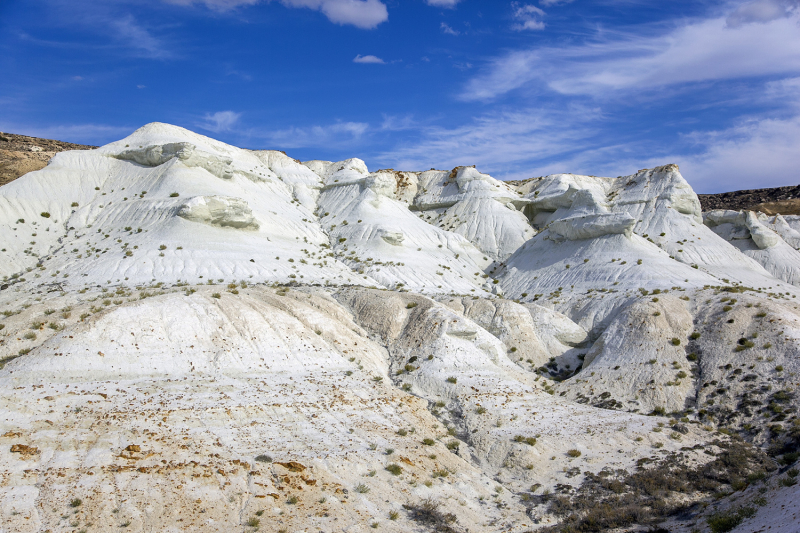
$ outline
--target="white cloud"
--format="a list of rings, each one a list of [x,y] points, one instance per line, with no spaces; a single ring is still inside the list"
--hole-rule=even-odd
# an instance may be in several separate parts
[[[757,0],[743,5],[730,14],[726,21],[728,26],[734,28],[749,23],[767,22],[788,16],[790,8],[797,5],[797,0]]]
[[[782,74],[800,72],[800,28],[797,15],[760,24],[747,24],[731,29],[723,18],[687,23],[663,35],[651,36],[645,30],[593,43],[561,48],[545,48],[513,51],[492,61],[484,72],[469,82],[461,96],[464,100],[487,100],[536,82],[562,94],[600,95],[612,91],[649,89],[677,84]]]
[[[204,117],[204,122],[197,125],[206,130],[216,133],[230,131],[239,120],[242,114],[231,111],[220,111],[212,114],[206,114]]]
[[[535,6],[527,4],[522,5],[517,2],[512,2],[513,16],[518,22],[512,26],[512,29],[519,31],[530,30],[540,30],[544,29],[545,25],[539,18],[544,16],[545,12],[541,9]]]
[[[793,113],[781,118],[767,117],[751,117],[740,120],[732,127],[716,131],[694,131],[682,136],[686,149],[667,148],[649,139],[614,139],[603,133],[606,115],[598,108],[576,106],[561,110],[524,109],[520,110],[490,111],[468,122],[452,127],[413,125],[422,134],[413,142],[406,141],[391,150],[374,157],[378,165],[401,169],[448,168],[472,164],[500,179],[520,179],[562,172],[608,176],[629,175],[640,169],[671,163],[678,163],[684,176],[697,192],[705,193],[796,184],[800,162],[800,92],[800,77],[770,84],[771,99],[790,97]]]
[[[73,142],[81,144],[100,144],[115,141],[128,135],[136,128],[124,126],[114,126],[102,124],[83,124],[40,126],[32,126],[0,122],[0,131],[11,132],[36,137],[59,140],[67,142]]]
[[[342,25],[352,25],[364,29],[371,29],[388,20],[388,12],[385,4],[379,0],[279,0],[284,6],[292,8],[307,8],[320,11],[332,22]],[[253,5],[267,0],[164,0],[170,3],[184,5],[202,4],[213,10],[226,11],[240,7]]]
[[[107,21],[108,27],[111,31],[111,35],[118,41],[135,50],[140,54],[147,57],[159,59],[168,58],[173,55],[167,46],[158,38],[153,35],[136,20],[132,15],[129,14],[118,18],[114,17],[109,17]]]
[[[399,116],[383,114],[383,121],[380,127],[380,130],[385,131],[401,131],[414,129],[418,127],[417,123],[411,115]]]
[[[374,55],[367,55],[365,56],[357,55],[353,60],[354,63],[373,64],[385,64],[384,60]]]
[[[568,110],[556,112],[530,108],[521,110],[490,112],[475,118],[467,123],[451,128],[432,126],[418,128],[422,135],[416,142],[405,142],[393,150],[384,152],[377,157],[379,164],[403,169],[440,168],[452,168],[458,165],[475,164],[484,170],[507,179],[530,177],[543,170],[541,160],[560,155],[567,159],[569,150],[596,133],[596,127],[589,125],[599,117],[599,111],[589,108],[575,107]],[[558,171],[569,171],[559,166]]]
[[[372,29],[388,19],[388,12],[386,6],[378,0],[281,0],[286,4],[295,7],[305,7],[304,4],[319,4],[319,9],[333,22],[339,24],[350,24],[363,29]]]
[[[202,4],[207,6],[208,8],[220,11],[228,11],[242,6],[253,5],[260,2],[262,0],[164,0],[165,2],[173,4],[182,5]]]
[[[797,184],[797,169],[800,164],[800,116],[780,119],[766,118],[747,119],[727,130],[691,134],[691,138],[706,148],[698,155],[680,158],[682,172],[699,192],[711,192],[791,185]]]
[[[574,0],[540,0],[540,4],[546,7],[549,6],[560,4],[565,4],[570,3]]]
[[[141,84],[137,85],[137,87],[138,89],[142,89],[147,88],[145,87],[147,86]]]
[[[304,148],[322,148],[328,150],[338,148],[351,148],[354,142],[359,140],[369,128],[369,124],[358,122],[339,122],[328,125],[316,125],[305,127],[292,127],[281,130],[274,130],[267,132],[250,132],[255,136],[265,138],[266,142],[281,149]]]
[[[436,7],[451,8],[455,8],[455,6],[462,0],[426,0],[426,4]]]
[[[443,33],[456,36],[460,34],[460,32],[454,29],[447,24],[443,22],[442,22],[440,26]]]

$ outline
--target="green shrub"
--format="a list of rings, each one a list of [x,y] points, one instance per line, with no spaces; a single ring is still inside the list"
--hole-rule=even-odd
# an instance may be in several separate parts
[[[581,452],[579,450],[575,449],[571,449],[567,451],[567,455],[571,457],[576,458],[581,456]]]
[[[457,378],[452,376],[446,379],[447,382],[453,384],[457,383]],[[782,368],[781,369],[782,371]]]
[[[247,521],[246,525],[250,527],[257,528],[260,526],[260,521],[257,517],[252,517]]]
[[[286,503],[292,505],[296,504],[299,500],[294,494],[287,499]]]
[[[216,292],[211,294],[212,298],[219,299],[221,298],[221,294]]]
[[[695,340],[701,337],[701,333],[696,331],[692,333],[691,334],[689,337],[690,339]]]
[[[257,462],[268,463],[272,463],[273,460],[271,456],[265,454],[261,454],[257,456],[256,455],[255,459]]]
[[[742,519],[736,515],[729,515],[718,513],[707,518],[707,522],[710,528],[713,533],[725,533],[732,530],[742,522]]]
[[[431,446],[435,444],[435,442],[433,439],[429,438],[425,438],[422,442],[424,445]]]
[[[393,475],[397,476],[401,474],[403,470],[399,465],[393,463],[384,468],[388,471]]]
[[[78,498],[75,498],[70,501],[69,505],[74,508],[78,507],[82,504],[82,500]]]
[[[51,216],[52,215],[48,212],[42,212],[40,215],[44,218],[50,218]]]
[[[370,490],[370,488],[363,484],[359,484],[354,488],[355,492],[362,494],[367,494]]]
[[[174,192],[169,195],[171,197],[178,197],[180,193]]]

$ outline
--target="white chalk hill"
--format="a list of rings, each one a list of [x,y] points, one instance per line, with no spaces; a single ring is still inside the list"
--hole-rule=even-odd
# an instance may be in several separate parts
[[[174,126],[154,123],[97,150],[62,152],[46,167],[0,188],[0,463],[0,531],[176,531],[285,530],[417,531],[433,516],[452,531],[526,531],[558,521],[537,489],[563,491],[604,470],[633,469],[653,453],[680,453],[694,466],[713,460],[702,448],[723,436],[701,429],[708,424],[741,430],[756,444],[770,443],[776,422],[790,423],[798,402],[793,378],[800,369],[800,313],[797,306],[800,230],[796,218],[727,212],[701,213],[698,198],[673,164],[615,179],[560,174],[509,185],[466,165],[448,171],[370,171],[362,160],[298,162],[281,152],[242,150]],[[784,405],[768,429],[757,411],[725,408],[757,402]],[[684,421],[670,436],[660,426],[674,420],[644,415],[673,411]]]

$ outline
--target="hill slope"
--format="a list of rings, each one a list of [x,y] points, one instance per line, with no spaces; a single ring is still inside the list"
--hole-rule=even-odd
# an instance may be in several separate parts
[[[674,164],[614,179],[562,174],[516,184],[503,183],[471,167],[422,172],[368,171],[362,160],[299,162],[279,152],[240,149],[174,126],[154,122],[105,147],[58,153],[46,167],[0,187],[0,467],[0,531],[179,531],[271,530],[526,531],[554,526],[593,532],[684,517],[669,526],[677,532],[706,527],[708,501],[724,510],[734,499],[713,497],[753,486],[736,501],[758,506],[755,486],[767,480],[775,498],[787,498],[800,440],[797,387],[800,368],[796,219],[725,211],[706,212]]]

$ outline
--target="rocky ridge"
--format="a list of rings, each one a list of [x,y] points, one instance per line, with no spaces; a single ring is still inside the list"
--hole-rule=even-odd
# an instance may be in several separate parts
[[[698,197],[704,210],[708,211],[721,209],[728,210],[746,210],[762,212],[768,215],[782,214],[787,215],[800,215],[800,185],[771,188],[735,191],[715,194],[699,194]]]
[[[793,501],[800,434],[800,386],[799,218],[723,210],[705,211],[675,164],[614,178],[562,174],[516,183],[503,183],[471,167],[421,172],[369,171],[362,160],[299,162],[280,152],[243,150],[177,127],[153,123],[106,147],[58,153],[46,167],[0,187],[0,466],[0,531],[224,531],[370,531],[527,531],[545,528],[599,531],[661,523],[671,531],[710,530],[719,514],[750,527],[791,523],[767,501]]]

